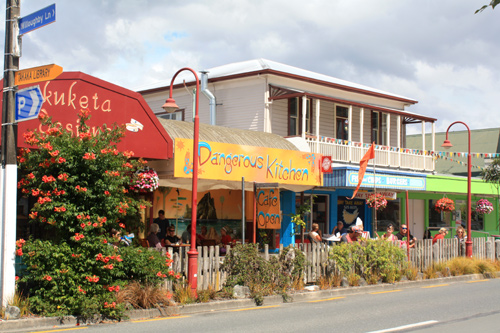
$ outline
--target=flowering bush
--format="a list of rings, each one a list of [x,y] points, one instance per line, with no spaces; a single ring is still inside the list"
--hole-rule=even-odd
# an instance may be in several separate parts
[[[140,225],[140,210],[150,206],[148,202],[139,199],[130,190],[130,170],[144,168],[145,161],[131,158],[134,153],[118,151],[116,145],[124,135],[123,128],[116,126],[109,128],[105,125],[92,133],[86,122],[90,117],[89,110],[81,110],[79,116],[78,135],[74,136],[46,115],[40,115],[40,130],[30,131],[24,134],[25,141],[36,149],[22,149],[18,157],[20,178],[18,185],[20,192],[34,204],[29,215],[30,222],[38,225],[36,237],[17,241],[16,255],[21,256],[26,268],[18,281],[18,287],[27,291],[33,313],[52,316],[76,315],[85,318],[101,315],[111,318],[122,318],[125,305],[116,301],[116,293],[132,280],[147,284],[157,285],[165,279],[175,280],[178,275],[171,270],[171,260],[157,252],[131,247],[118,248],[112,245],[111,229],[122,230],[136,230]]]
[[[476,206],[476,212],[479,214],[490,214],[493,210],[493,204],[491,203],[486,199],[481,199],[477,201]]]
[[[374,208],[377,210],[381,210],[387,207],[387,202],[386,198],[382,195],[378,193],[376,194],[371,194],[367,199],[367,205],[372,208]]]
[[[159,178],[156,172],[153,169],[147,168],[136,172],[132,178],[131,183],[130,189],[135,192],[152,192],[158,188],[159,184]]]
[[[450,212],[454,210],[455,210],[454,202],[450,199],[445,197],[443,198],[438,200],[435,205],[435,210],[438,212]]]

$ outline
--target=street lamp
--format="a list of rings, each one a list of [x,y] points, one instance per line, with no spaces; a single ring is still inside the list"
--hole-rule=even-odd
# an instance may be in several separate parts
[[[472,258],[473,253],[472,246],[471,221],[471,133],[469,128],[467,124],[461,121],[454,121],[448,128],[446,132],[446,138],[443,143],[441,147],[448,148],[452,147],[452,145],[448,138],[448,134],[449,130],[453,125],[458,123],[462,124],[467,128],[468,134],[468,155],[467,166],[468,176],[467,181],[468,185],[467,194],[467,230],[466,251],[466,257]]]
[[[197,273],[198,265],[197,261],[198,253],[196,247],[197,198],[198,169],[199,149],[199,78],[194,70],[186,67],[176,72],[171,81],[169,97],[162,107],[166,112],[171,113],[179,109],[172,97],[173,84],[175,79],[179,73],[185,70],[190,71],[195,77],[196,81],[195,104],[194,130],[193,145],[193,168],[192,191],[192,203],[191,226],[191,246],[188,252],[188,282],[194,295],[196,295],[197,285]]]

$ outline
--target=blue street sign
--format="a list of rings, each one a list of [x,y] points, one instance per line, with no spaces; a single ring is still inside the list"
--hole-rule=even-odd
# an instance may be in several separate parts
[[[15,100],[16,106],[15,121],[18,122],[32,119],[37,118],[43,103],[43,97],[40,89],[38,85],[19,90],[16,94]]]
[[[22,35],[39,28],[49,24],[55,22],[56,18],[56,10],[55,3],[51,5],[33,13],[19,19],[19,34]]]

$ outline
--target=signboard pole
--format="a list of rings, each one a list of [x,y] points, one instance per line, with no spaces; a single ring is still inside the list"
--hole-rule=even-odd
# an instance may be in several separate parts
[[[0,299],[2,306],[6,306],[7,299],[13,297],[15,292],[15,250],[16,228],[17,202],[17,182],[16,139],[17,129],[15,121],[15,73],[19,68],[19,55],[15,54],[15,49],[19,32],[18,21],[20,13],[20,8],[19,1],[11,0],[6,0],[6,25],[4,67],[4,78],[2,122],[1,161],[1,181],[0,202],[1,224],[0,251],[1,262],[0,263]]]

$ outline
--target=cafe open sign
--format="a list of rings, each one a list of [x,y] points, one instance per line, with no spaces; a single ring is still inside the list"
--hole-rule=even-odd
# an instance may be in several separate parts
[[[280,229],[281,227],[280,205],[279,194],[279,189],[259,189],[257,193],[257,224],[258,228],[265,229]]]

